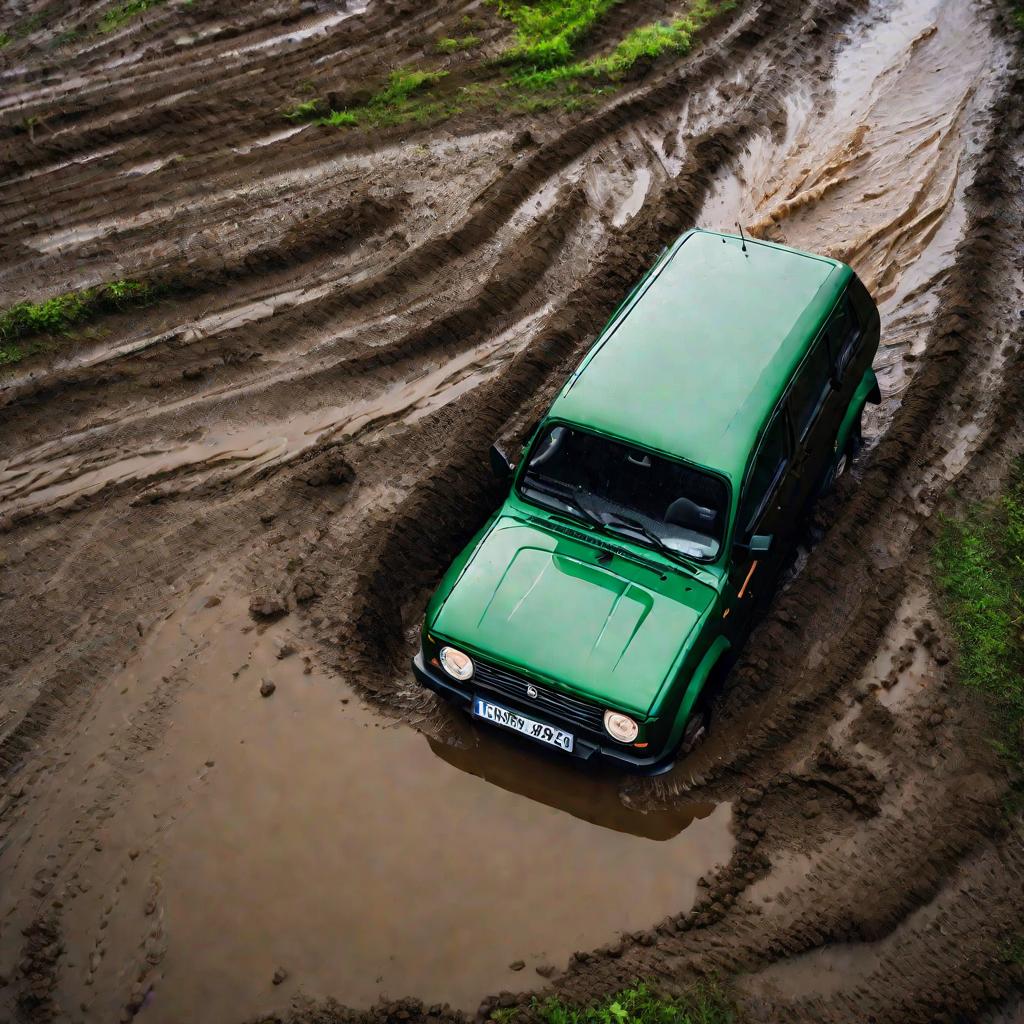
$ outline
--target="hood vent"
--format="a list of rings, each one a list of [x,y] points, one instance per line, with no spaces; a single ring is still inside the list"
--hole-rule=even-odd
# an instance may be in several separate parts
[[[645,558],[628,549],[610,543],[596,535],[583,532],[572,528],[559,522],[549,519],[542,519],[530,516],[530,521],[544,529],[611,553],[649,569],[658,574],[662,580],[667,579],[666,565]]]

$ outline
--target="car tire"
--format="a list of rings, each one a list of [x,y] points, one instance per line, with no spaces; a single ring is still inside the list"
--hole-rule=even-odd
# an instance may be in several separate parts
[[[830,468],[824,485],[822,489],[822,493],[829,491],[846,471],[860,452],[863,446],[863,439],[861,423],[861,413],[854,424],[842,452]]]
[[[700,707],[690,717],[684,730],[682,739],[679,748],[679,755],[684,757],[688,755],[706,739],[710,723],[710,714],[707,707]]]

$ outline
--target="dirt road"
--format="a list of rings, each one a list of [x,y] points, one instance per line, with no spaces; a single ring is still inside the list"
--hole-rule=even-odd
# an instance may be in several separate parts
[[[464,55],[439,56],[434,42],[477,24],[485,54],[507,46],[507,29],[490,6],[417,2],[266,4],[235,11],[202,1],[152,5],[110,33],[86,32],[108,5],[20,4],[0,58],[0,308],[126,278],[155,284],[157,301],[115,313],[4,370],[0,383],[0,1016],[21,1020],[236,1021],[289,1011],[313,1019],[409,995],[453,1010],[402,1003],[402,1012],[434,1018],[516,1005],[528,1020],[531,994],[551,989],[573,1000],[611,992],[642,977],[670,993],[713,971],[731,982],[745,1021],[1019,1020],[1022,965],[1007,953],[1024,920],[1024,842],[982,708],[960,688],[927,568],[937,518],[960,500],[993,494],[1024,443],[1023,77],[1002,8],[966,0],[748,0],[715,23],[687,57],[666,56],[580,109],[466,108],[449,119],[347,130],[283,119],[310,78],[351,96],[405,61],[461,69]],[[732,676],[713,737],[669,774],[653,779],[583,773],[482,732],[414,685],[407,669],[425,600],[441,571],[498,500],[485,455],[493,438],[523,435],[624,293],[663,245],[694,224],[730,229],[738,221],[755,234],[848,259],[880,300],[883,339],[876,366],[883,394],[856,469],[817,513],[819,532]],[[659,0],[630,0],[603,22],[588,52],[677,9]]]

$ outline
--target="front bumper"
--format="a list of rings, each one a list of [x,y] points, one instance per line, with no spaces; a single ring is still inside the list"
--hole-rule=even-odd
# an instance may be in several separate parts
[[[658,774],[671,768],[675,760],[675,750],[663,750],[644,756],[617,745],[600,743],[581,735],[571,725],[548,719],[548,724],[573,732],[575,739],[573,752],[569,756],[582,761],[593,763],[601,762],[618,765],[643,774]],[[413,658],[412,666],[415,677],[421,684],[463,708],[470,708],[476,691],[471,679],[462,685],[439,669],[425,662],[421,651]],[[497,695],[495,699],[537,719],[536,709],[525,706],[502,695]],[[499,729],[502,733],[534,746],[537,742],[505,729]],[[486,696],[488,691],[479,691]]]

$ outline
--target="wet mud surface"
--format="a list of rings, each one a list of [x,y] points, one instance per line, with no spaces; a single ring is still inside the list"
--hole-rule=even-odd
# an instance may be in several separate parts
[[[669,993],[713,972],[733,984],[744,1021],[1014,1020],[1022,969],[1004,953],[1024,917],[1024,848],[983,710],[955,684],[955,657],[928,576],[928,549],[942,513],[995,491],[1022,444],[1022,77],[1000,8],[950,0],[757,0],[744,4],[686,59],[666,59],[587,109],[346,132],[282,121],[297,85],[321,67],[341,91],[424,55],[470,8],[422,3],[263,5],[229,13],[204,4],[156,6],[108,37],[46,48],[78,15],[69,5],[0,55],[0,291],[4,307],[127,276],[167,288],[153,305],[114,314],[0,377],[0,673],[0,1009],[14,1020],[350,1019],[343,1006],[405,1020],[516,1006],[527,1020],[536,992],[588,1000],[644,977]],[[749,233],[848,259],[880,299],[883,329],[877,367],[884,399],[866,423],[866,451],[816,513],[814,537],[729,680],[712,737],[668,774],[650,779],[586,772],[482,731],[414,685],[407,669],[425,600],[440,573],[499,498],[485,461],[491,440],[521,438],[627,289],[664,244],[691,225],[730,228],[739,221]],[[634,3],[630,25],[663,16],[664,4]]]

